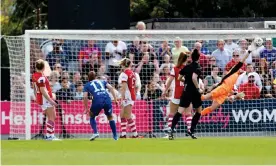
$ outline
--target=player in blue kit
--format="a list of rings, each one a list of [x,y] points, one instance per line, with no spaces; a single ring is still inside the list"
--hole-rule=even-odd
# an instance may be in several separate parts
[[[97,130],[97,124],[95,119],[96,115],[97,117],[103,108],[104,112],[107,117],[109,121],[110,126],[112,130],[114,140],[118,140],[118,138],[116,130],[116,125],[112,115],[112,102],[110,97],[106,89],[108,89],[111,93],[114,98],[114,101],[118,104],[116,96],[113,87],[105,81],[96,79],[96,75],[94,71],[88,72],[88,76],[89,82],[85,84],[84,89],[84,95],[83,99],[84,103],[85,113],[89,113],[90,111],[90,121],[91,129],[92,127],[94,133],[90,139],[90,141],[92,141],[99,137],[99,134]],[[92,103],[90,110],[89,111],[88,104],[88,93],[89,93],[93,96]]]

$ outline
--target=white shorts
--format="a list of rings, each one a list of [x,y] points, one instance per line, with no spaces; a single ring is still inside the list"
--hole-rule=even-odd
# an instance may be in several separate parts
[[[42,110],[44,111],[48,109],[49,108],[50,108],[54,106],[52,105],[47,101],[45,101],[41,106]]]
[[[180,101],[180,99],[171,98],[171,102],[175,104],[179,105]]]
[[[122,106],[125,107],[129,105],[133,105],[132,106],[134,105],[134,101],[132,100],[123,100],[122,102]]]

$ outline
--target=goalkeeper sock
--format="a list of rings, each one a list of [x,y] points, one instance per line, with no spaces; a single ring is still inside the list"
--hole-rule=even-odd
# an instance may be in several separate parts
[[[178,112],[174,115],[172,122],[171,130],[174,131],[175,128],[177,124],[180,119],[181,116],[182,118],[182,114]]]
[[[54,134],[54,122],[50,120],[48,120],[46,124],[46,132],[47,130],[46,135],[48,137],[52,136],[53,138]]]
[[[93,119],[91,116],[90,120],[90,123],[91,127],[93,130],[94,134],[97,134],[98,133],[97,128],[97,124],[94,116]]]
[[[204,116],[212,112],[211,107],[208,107],[204,109],[201,113],[202,116]]]
[[[110,120],[109,122],[110,126],[111,129],[114,137],[117,136],[116,127],[115,121],[114,120]]]
[[[129,119],[127,120],[128,122],[128,126],[129,126],[133,136],[137,136],[138,134],[136,128],[135,120],[134,122],[133,119]]]
[[[192,119],[192,122],[190,131],[193,133],[194,133],[194,131],[200,119],[201,115],[200,113],[196,112]]]
[[[186,127],[187,125],[187,129],[189,132],[191,128],[192,116],[191,115],[186,115],[185,117]]]
[[[121,118],[121,136],[125,136],[126,134],[127,121],[126,118]]]

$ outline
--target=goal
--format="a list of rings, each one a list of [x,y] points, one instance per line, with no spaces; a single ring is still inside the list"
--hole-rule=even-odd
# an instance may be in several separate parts
[[[271,47],[271,40],[276,37],[276,30],[152,30],[141,31],[133,30],[27,30],[23,36],[11,36],[5,37],[9,52],[11,89],[11,101],[1,102],[2,112],[2,135],[29,140],[43,138],[45,131],[45,118],[40,106],[36,105],[31,84],[31,76],[34,71],[34,62],[39,59],[44,59],[48,64],[44,74],[49,78],[51,85],[60,106],[56,107],[57,117],[55,124],[56,136],[63,139],[70,138],[89,138],[92,133],[89,123],[89,117],[83,114],[82,89],[87,80],[87,73],[93,69],[101,79],[107,79],[118,91],[118,76],[120,69],[117,62],[124,57],[130,58],[134,64],[133,69],[140,77],[140,86],[138,86],[137,98],[133,108],[132,117],[136,122],[138,133],[146,137],[165,137],[168,126],[168,115],[170,111],[169,102],[172,94],[162,98],[162,92],[170,75],[170,71],[175,63],[180,52],[197,48],[201,50],[202,82],[206,92],[231,68],[237,59],[244,55],[248,49],[253,50],[250,57],[246,62],[248,66],[243,68],[246,73],[240,79],[236,87],[246,93],[245,99],[232,102],[226,101],[219,109],[207,116],[202,117],[196,131],[199,136],[276,136],[276,49]],[[111,131],[106,117],[102,112],[97,118],[99,134],[101,138],[111,137]],[[120,132],[120,107],[113,104],[113,115],[116,122],[118,132]],[[177,137],[185,137],[186,127],[185,121],[181,120],[176,129]],[[255,71],[258,76],[254,76],[254,85],[248,84],[249,77],[248,73]],[[224,49],[215,51],[219,47],[221,38],[225,42]],[[204,108],[211,104],[211,100],[203,103]]]

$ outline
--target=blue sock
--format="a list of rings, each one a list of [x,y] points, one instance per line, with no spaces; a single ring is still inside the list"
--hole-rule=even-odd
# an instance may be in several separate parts
[[[96,135],[97,132],[98,134],[97,128],[97,124],[95,118],[94,116],[94,118],[90,118],[90,123],[91,127]]]
[[[116,127],[115,121],[113,120],[111,120],[109,121],[110,127],[112,130],[113,136],[117,136]]]

